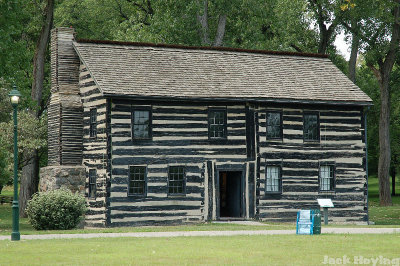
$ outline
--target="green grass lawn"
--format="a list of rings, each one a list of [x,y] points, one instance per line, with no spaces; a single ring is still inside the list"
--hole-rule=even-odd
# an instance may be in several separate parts
[[[112,228],[100,229],[85,229],[65,230],[43,231],[37,231],[33,229],[26,218],[20,218],[20,230],[21,234],[38,234],[61,233],[75,234],[78,233],[94,233],[99,232],[103,233],[118,232],[146,232],[169,231],[195,231],[218,230],[258,230],[281,229],[295,229],[295,222],[291,223],[269,223],[264,226],[255,226],[228,224],[214,224],[206,223],[193,225],[175,226],[159,226],[137,227]],[[369,178],[369,210],[370,220],[376,223],[376,227],[396,227],[400,226],[400,196],[392,197],[394,205],[389,207],[379,207],[378,181],[377,178],[373,176]],[[11,234],[12,221],[11,217],[12,211],[10,204],[0,205],[0,235],[7,235]],[[12,187],[5,187],[1,195],[5,195],[12,196]],[[340,225],[330,224],[329,227],[341,227],[354,226],[352,225]],[[400,195],[400,183],[398,185]]]
[[[253,236],[211,237],[136,238],[111,238],[56,240],[33,240],[16,242],[0,241],[0,265],[130,265],[134,264],[147,265],[182,265],[312,265],[321,265],[326,255],[332,258],[341,258],[345,255],[354,263],[354,256],[362,256],[366,258],[375,258],[380,256],[390,259],[399,258],[400,242],[400,234],[389,234],[387,235],[318,235],[310,236],[288,235]]]
[[[3,196],[8,196],[12,197],[13,195],[13,187],[11,186],[7,186],[3,187],[3,188],[0,195]]]
[[[378,225],[400,225],[400,178],[396,178],[396,183],[397,195],[392,197],[393,206],[385,207],[379,207],[379,189],[378,178],[372,175],[369,179],[369,191],[368,189],[369,195],[369,219],[374,222]]]

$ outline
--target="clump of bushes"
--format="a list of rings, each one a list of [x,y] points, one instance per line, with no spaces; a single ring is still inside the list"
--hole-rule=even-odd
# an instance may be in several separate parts
[[[36,193],[27,205],[26,211],[30,224],[37,230],[66,230],[75,228],[79,224],[86,210],[85,198],[77,193],[73,194],[70,190],[62,188],[62,189],[39,193]]]

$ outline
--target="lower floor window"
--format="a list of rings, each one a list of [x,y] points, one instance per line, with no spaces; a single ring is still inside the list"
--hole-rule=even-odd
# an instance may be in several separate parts
[[[168,178],[168,193],[173,195],[174,194],[184,194],[185,192],[185,179],[184,181],[185,175],[184,167],[178,166],[171,166],[169,167]]]
[[[279,166],[267,166],[266,169],[266,191],[267,193],[274,192],[281,192],[281,167]]]
[[[95,198],[96,196],[96,185],[97,173],[96,169],[89,169],[89,186],[88,197],[91,198]]]
[[[323,165],[325,166],[320,166],[319,175],[319,183],[320,191],[333,191],[334,189],[334,167],[331,165]]]
[[[144,166],[130,166],[129,171],[129,180],[128,191],[128,195],[145,195],[146,191],[146,167]]]

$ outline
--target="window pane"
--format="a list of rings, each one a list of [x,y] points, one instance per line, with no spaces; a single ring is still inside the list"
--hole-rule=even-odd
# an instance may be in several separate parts
[[[225,111],[210,111],[209,116],[209,134],[210,138],[222,138],[226,136],[225,128],[226,124],[225,117]]]
[[[330,191],[334,189],[333,186],[334,179],[333,181],[334,174],[333,171],[334,170],[333,166],[320,166],[320,190],[323,191]]]
[[[96,196],[96,185],[97,171],[94,169],[89,169],[89,184],[88,188],[89,188],[88,194],[89,198],[95,198]]]
[[[307,140],[318,140],[319,135],[318,116],[314,114],[305,114],[304,117],[304,139]]]
[[[145,138],[149,138],[150,136],[149,131],[150,133],[150,111],[142,110],[135,110],[133,114],[133,137],[139,139]]]
[[[267,166],[266,171],[266,192],[279,192],[280,190],[280,167],[276,166]]]
[[[267,138],[271,139],[274,138],[281,138],[281,114],[277,112],[269,112],[271,113],[267,113]]]
[[[128,194],[135,194],[144,195],[145,193],[145,184],[146,180],[145,177],[146,171],[146,167],[142,166],[131,166],[130,169],[129,179],[129,183]]]
[[[182,167],[175,167],[175,166],[169,168],[168,179],[169,177],[168,188],[168,193],[171,194],[180,194],[184,193],[184,168]]]

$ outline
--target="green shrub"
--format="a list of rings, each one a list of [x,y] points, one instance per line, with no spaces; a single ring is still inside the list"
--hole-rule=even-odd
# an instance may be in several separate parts
[[[28,203],[26,210],[30,224],[37,230],[65,230],[75,228],[79,223],[86,210],[85,202],[85,198],[77,193],[73,193],[67,189],[61,189],[52,191],[40,193],[36,193]]]

